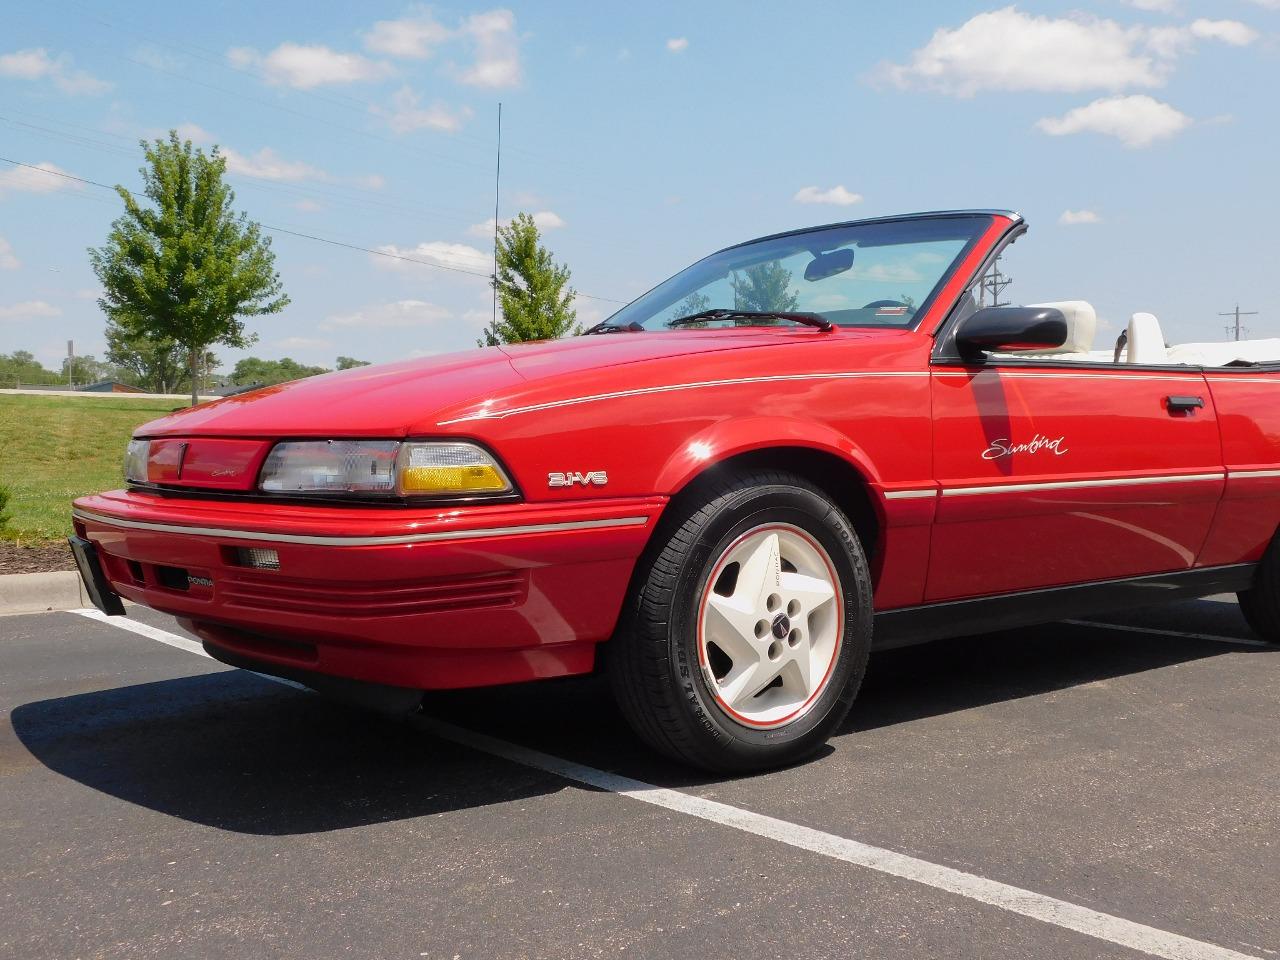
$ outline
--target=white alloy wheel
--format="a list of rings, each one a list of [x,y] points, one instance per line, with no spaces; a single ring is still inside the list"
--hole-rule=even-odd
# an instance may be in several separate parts
[[[839,576],[826,550],[806,532],[791,524],[773,523],[752,528],[733,541],[716,560],[701,599],[698,621],[698,652],[703,673],[715,703],[734,721],[753,728],[777,728],[802,717],[824,692],[841,649],[844,621]]]

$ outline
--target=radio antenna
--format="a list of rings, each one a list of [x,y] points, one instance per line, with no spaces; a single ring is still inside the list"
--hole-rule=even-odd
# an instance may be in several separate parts
[[[499,200],[501,157],[502,123],[502,103],[499,101],[497,120],[497,144],[495,174],[494,234],[494,271],[492,279],[493,293],[493,327],[496,331],[497,323],[498,279],[499,223]]]

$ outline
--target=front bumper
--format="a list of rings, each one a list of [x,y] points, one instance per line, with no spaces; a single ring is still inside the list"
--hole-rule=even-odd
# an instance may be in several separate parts
[[[212,654],[401,687],[440,689],[501,684],[591,671],[596,645],[613,633],[634,566],[665,503],[665,498],[634,498],[563,503],[424,508],[276,504],[163,496],[129,490],[77,499],[74,506],[75,533],[94,545],[110,588],[123,597],[176,616],[203,639]],[[279,570],[250,567],[244,548],[275,550]]]

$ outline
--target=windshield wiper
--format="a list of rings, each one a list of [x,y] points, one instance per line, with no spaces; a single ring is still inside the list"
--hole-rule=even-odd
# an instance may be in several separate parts
[[[582,335],[605,334],[628,332],[642,332],[646,329],[640,324],[633,322],[625,325],[609,323],[608,321],[604,321],[593,326],[584,331]]]
[[[676,318],[667,322],[667,326],[672,327],[691,325],[707,320],[730,319],[771,319],[791,321],[814,327],[828,332],[835,329],[835,325],[820,315],[811,313],[771,311],[754,311],[720,308],[707,310],[687,316]]]

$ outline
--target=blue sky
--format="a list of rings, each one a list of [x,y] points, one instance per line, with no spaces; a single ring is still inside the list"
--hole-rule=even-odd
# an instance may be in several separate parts
[[[913,210],[987,206],[1019,209],[1033,227],[1008,258],[1014,300],[1088,298],[1113,331],[1138,309],[1157,313],[1171,341],[1221,339],[1223,309],[1255,309],[1252,336],[1280,336],[1276,168],[1280,150],[1280,0],[1096,0],[1090,3],[648,3],[540,3],[508,6],[380,3],[50,3],[7,9],[0,37],[0,156],[91,180],[137,187],[138,140],[174,128],[227,152],[239,206],[265,225],[481,273],[490,268],[495,108],[504,103],[502,217],[527,209],[546,226],[545,241],[573,270],[582,318],[593,322],[693,260],[726,244],[787,228]],[[251,324],[261,339],[251,353],[331,365],[338,354],[380,361],[470,347],[491,313],[486,280],[274,232],[273,243],[291,307]],[[0,353],[26,348],[55,365],[72,337],[80,353],[102,353],[102,322],[84,248],[101,243],[120,202],[105,190],[0,161]],[[241,354],[222,349],[225,368]]]

